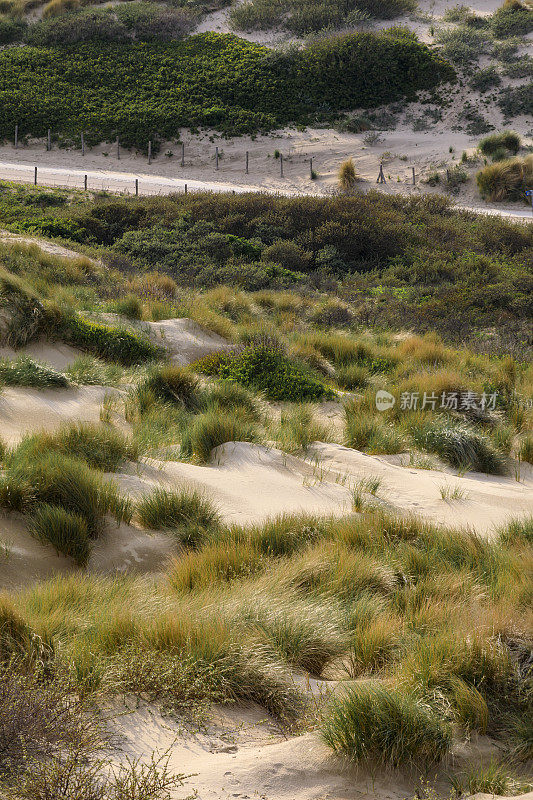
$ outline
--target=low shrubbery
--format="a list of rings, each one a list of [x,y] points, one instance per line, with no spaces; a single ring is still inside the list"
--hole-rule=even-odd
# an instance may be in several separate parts
[[[61,329],[62,338],[81,349],[91,352],[103,358],[128,366],[156,359],[161,355],[161,349],[150,341],[147,337],[124,328],[116,328],[86,320],[79,316],[68,316],[64,319]]]
[[[140,391],[151,391],[155,397],[164,402],[177,403],[190,410],[196,408],[199,402],[198,389],[198,382],[194,374],[181,367],[170,365],[163,365],[154,369],[149,375],[140,388]]]
[[[173,491],[157,488],[137,501],[136,515],[141,525],[154,530],[184,531],[185,535],[189,529],[206,531],[211,528],[216,527],[219,523],[219,516],[213,504],[199,492],[195,490],[184,489]]]
[[[479,144],[479,150],[485,155],[493,158],[495,154],[502,150],[506,151],[510,155],[516,155],[520,149],[521,141],[520,135],[512,131],[501,131],[503,132],[492,134],[482,139]]]
[[[486,436],[468,425],[457,420],[450,420],[439,419],[420,423],[414,421],[410,426],[410,432],[416,445],[429,452],[437,454],[452,466],[461,469],[467,468],[476,471],[497,474],[505,472],[505,460]]]
[[[291,122],[303,122],[330,115],[333,109],[373,106],[415,94],[455,75],[449,66],[404,31],[347,35],[313,43],[302,50],[271,52],[265,47],[224,34],[206,33],[188,37],[181,42],[161,43],[132,42],[128,44],[92,41],[69,46],[8,48],[0,52],[0,69],[5,78],[0,97],[3,113],[0,122],[0,135],[11,136],[15,124],[19,125],[20,135],[45,136],[48,127],[63,138],[77,143],[83,130],[88,143],[119,138],[124,146],[146,149],[148,141],[172,140],[181,126],[215,128],[233,135],[273,129]],[[163,61],[166,65],[163,78],[160,67]]]
[[[193,364],[193,368],[200,372],[237,382],[248,388],[262,392],[269,400],[286,400],[295,401],[324,399],[331,398],[334,393],[297,365],[291,362],[278,347],[267,345],[251,345],[235,353],[222,353],[207,357]]]

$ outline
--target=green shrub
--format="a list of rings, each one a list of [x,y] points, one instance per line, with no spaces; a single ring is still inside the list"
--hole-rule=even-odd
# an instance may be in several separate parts
[[[143,384],[143,388],[153,393],[153,395],[164,402],[177,403],[190,410],[196,408],[199,402],[198,393],[198,380],[191,372],[182,367],[171,365],[163,365],[155,368],[149,375]]]
[[[300,367],[291,362],[278,348],[265,345],[252,345],[237,353],[223,354],[216,354],[193,364],[193,368],[226,379],[235,381],[248,388],[263,392],[268,399],[275,401],[284,400],[297,401],[329,399],[334,396],[333,391],[309,375]]]
[[[138,502],[136,508],[136,515],[141,525],[154,530],[177,530],[190,528],[194,530],[195,526],[203,531],[215,527],[219,524],[219,516],[213,504],[206,497],[196,490],[182,489],[174,491],[158,488],[143,496]]]
[[[520,149],[521,143],[521,139],[520,135],[512,131],[501,131],[503,132],[492,134],[484,138],[480,141],[478,146],[480,151],[487,156],[492,156],[502,148],[512,155],[516,155]]]
[[[213,449],[228,442],[258,442],[258,433],[256,427],[236,412],[223,412],[214,410],[202,413],[195,418],[188,432],[188,444],[193,455],[200,463],[209,463]]]
[[[35,361],[31,358],[27,356],[20,356],[14,360],[8,359],[4,359],[0,360],[0,383],[9,386],[22,386],[40,388],[66,388],[70,384],[64,374],[60,373],[48,366]]]
[[[533,106],[533,82],[530,81],[524,85],[505,87],[501,90],[497,101],[500,108],[506,118],[511,119],[520,115],[529,115]]]
[[[126,329],[116,328],[88,321],[78,316],[67,316],[64,321],[61,330],[62,337],[71,344],[87,351],[92,352],[105,359],[116,361],[125,366],[133,365],[157,359],[162,351],[146,337]]]
[[[398,689],[394,690],[373,682],[347,688],[333,703],[322,727],[322,734],[327,744],[334,750],[347,756],[357,763],[376,763],[395,768],[412,764],[425,767],[440,762],[447,753],[452,743],[451,727],[422,701]]]
[[[505,5],[497,10],[491,17],[491,28],[493,33],[496,38],[503,39],[516,36],[526,36],[533,31],[533,10],[518,3],[514,6]]]
[[[85,130],[87,143],[116,139],[117,134],[124,146],[146,149],[148,139],[171,140],[179,127],[208,127],[234,134],[252,133],[329,115],[327,109],[381,105],[455,77],[451,69],[426,47],[404,33],[390,32],[352,34],[314,43],[300,51],[273,53],[265,47],[224,34],[202,33],[177,42],[159,43],[131,42],[126,48],[122,42],[89,41],[67,46],[8,48],[0,52],[0,71],[5,77],[0,99],[4,113],[0,127],[0,136],[11,136],[16,120],[21,124],[20,135],[44,137],[48,127],[70,141],[79,141],[79,133]],[[159,97],[156,110],[152,103],[155,96]],[[159,65],[166,63],[163,77]],[[246,82],[241,80],[245,64]]]
[[[89,557],[90,551],[90,541],[86,519],[79,514],[69,511],[62,507],[43,503],[36,506],[32,511],[29,523],[30,532],[43,542],[48,542],[59,552],[74,559],[78,565],[85,565]]]

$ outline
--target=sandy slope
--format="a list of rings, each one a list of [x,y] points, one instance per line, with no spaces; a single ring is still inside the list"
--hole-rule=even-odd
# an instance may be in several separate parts
[[[103,386],[83,386],[78,388],[41,390],[22,388],[5,388],[0,395],[0,436],[8,445],[16,444],[24,434],[41,430],[54,430],[64,422],[75,421],[99,422],[102,403],[107,395],[115,391]]]
[[[146,759],[154,751],[160,755],[167,753],[171,773],[188,775],[185,785],[173,793],[174,800],[183,800],[192,796],[200,800],[229,800],[233,798],[265,800],[381,800],[405,800],[416,796],[417,782],[415,776],[381,773],[373,776],[362,770],[356,770],[344,759],[334,756],[321,741],[318,733],[285,737],[263,710],[255,706],[214,708],[214,718],[203,731],[186,731],[179,720],[163,715],[153,706],[142,704],[129,709],[117,705],[111,727],[118,744],[111,757],[120,764],[126,757]],[[475,756],[489,759],[495,750],[486,737],[473,738],[472,742],[457,747],[453,759],[455,768]],[[439,796],[448,797],[450,792],[444,766],[436,777]],[[493,795],[478,794],[475,800],[496,800]],[[533,800],[532,792],[516,800]]]
[[[151,322],[143,323],[142,326],[158,343],[166,348],[172,362],[181,365],[186,365],[215,352],[231,349],[231,344],[225,339],[217,334],[202,327],[189,318],[163,320],[159,322]]]

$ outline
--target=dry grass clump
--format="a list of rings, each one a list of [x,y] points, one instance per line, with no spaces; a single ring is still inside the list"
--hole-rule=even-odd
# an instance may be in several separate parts
[[[198,381],[195,376],[184,368],[172,365],[163,365],[154,368],[140,387],[140,391],[148,391],[161,401],[180,404],[187,409],[192,410],[198,406]]]
[[[260,438],[257,427],[236,411],[222,411],[213,409],[195,417],[193,422],[188,432],[190,453],[199,463],[208,463],[211,459],[213,449],[228,442],[258,442]]]
[[[380,417],[372,416],[356,406],[349,405],[345,406],[345,444],[349,447],[371,453],[383,453],[392,454],[401,452],[406,449],[406,442],[402,432],[385,419]]]
[[[490,202],[501,202],[505,200],[525,200],[525,191],[533,182],[533,155],[529,155],[524,158],[505,159],[489,165],[476,174],[478,188],[482,197]]]
[[[358,177],[356,171],[354,162],[352,158],[349,158],[340,165],[338,176],[339,186],[342,191],[346,193],[350,193],[354,190]]]
[[[272,426],[276,444],[281,449],[287,452],[306,451],[314,441],[329,442],[333,439],[332,431],[325,425],[316,420],[311,406],[304,404],[282,411],[279,422],[276,426]]]
[[[141,525],[150,529],[171,531],[184,541],[191,545],[195,545],[205,537],[208,530],[218,526],[220,521],[218,513],[212,502],[199,491],[185,488],[171,491],[161,488],[155,488],[152,492],[143,496],[136,505],[136,517]]]

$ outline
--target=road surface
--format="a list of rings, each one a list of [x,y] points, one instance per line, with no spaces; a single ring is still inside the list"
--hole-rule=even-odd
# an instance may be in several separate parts
[[[266,188],[259,185],[241,185],[219,181],[204,181],[182,178],[170,178],[139,173],[97,170],[90,171],[51,167],[38,167],[37,176],[38,185],[45,186],[83,189],[86,175],[88,190],[107,190],[113,192],[135,194],[137,180],[139,194],[143,195],[166,194],[189,191],[205,191],[243,193],[248,192],[264,192],[294,196],[301,194],[290,190]],[[36,165],[6,162],[0,162],[0,179],[30,184],[34,182]],[[483,208],[457,205],[457,207],[470,211],[497,215],[527,221],[533,221],[533,211],[520,211],[492,208]],[[307,194],[320,194],[310,190]]]

